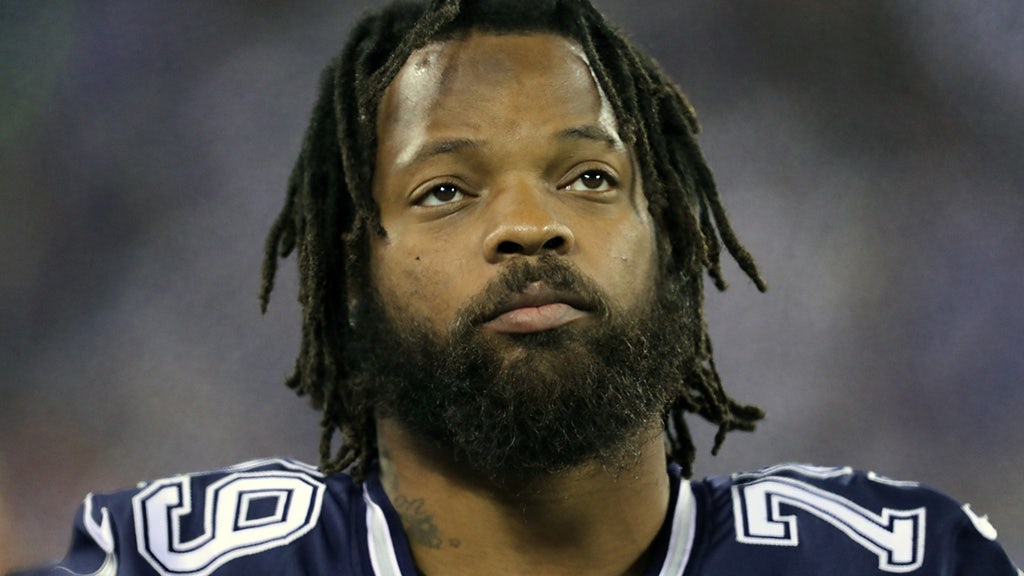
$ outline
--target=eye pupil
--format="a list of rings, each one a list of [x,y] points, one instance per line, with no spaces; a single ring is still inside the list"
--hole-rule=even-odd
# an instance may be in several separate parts
[[[596,189],[601,187],[605,181],[603,174],[596,172],[586,172],[581,176],[581,180],[584,186],[589,189]]]
[[[442,184],[436,187],[432,195],[439,201],[449,201],[453,200],[458,192],[458,190],[455,186]]]

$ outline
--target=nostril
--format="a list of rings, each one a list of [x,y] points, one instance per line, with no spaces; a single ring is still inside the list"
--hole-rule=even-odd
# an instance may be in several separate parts
[[[549,250],[557,250],[561,248],[565,243],[565,239],[559,235],[548,240],[543,244],[543,248]]]
[[[503,241],[499,243],[497,249],[498,253],[505,254],[520,254],[524,252],[524,248],[521,244],[511,241]]]

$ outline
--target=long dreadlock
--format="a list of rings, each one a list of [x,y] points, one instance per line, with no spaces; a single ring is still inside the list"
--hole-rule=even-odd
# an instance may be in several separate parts
[[[719,263],[723,245],[760,291],[766,289],[750,254],[742,247],[729,223],[714,182],[695,138],[699,128],[695,114],[682,92],[649,57],[642,54],[586,0],[433,0],[429,4],[398,2],[365,17],[355,27],[342,53],[324,69],[312,118],[288,183],[286,203],[267,236],[260,302],[265,312],[279,261],[297,249],[303,319],[301,349],[287,385],[301,395],[308,395],[321,416],[320,466],[328,473],[348,469],[358,478],[366,474],[376,454],[375,422],[370,398],[348,371],[347,354],[356,335],[349,309],[350,302],[365,292],[368,280],[368,235],[384,233],[371,191],[377,146],[376,117],[382,95],[412,52],[426,45],[472,28],[500,32],[553,32],[579,42],[597,79],[619,121],[622,139],[634,150],[651,211],[664,244],[662,268],[678,278],[693,307],[695,359],[684,371],[685,392],[671,404],[664,416],[670,457],[681,464],[687,477],[691,475],[695,449],[683,415],[691,411],[719,427],[712,452],[716,454],[729,430],[752,430],[764,414],[758,407],[741,405],[726,394],[714,364],[711,343],[703,313],[703,273],[705,269],[719,290],[726,287]],[[343,437],[339,449],[332,451],[334,435]]]

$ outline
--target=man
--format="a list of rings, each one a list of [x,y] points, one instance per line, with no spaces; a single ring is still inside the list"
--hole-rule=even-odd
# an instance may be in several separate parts
[[[651,60],[639,53],[585,1],[464,1],[392,5],[358,24],[340,58],[328,67],[282,212],[268,238],[262,298],[267,305],[278,257],[298,251],[304,319],[301,352],[290,384],[324,414],[320,470],[289,460],[256,461],[212,472],[159,480],[119,494],[87,497],[78,517],[72,549],[57,574],[684,574],[908,574],[1011,575],[1018,573],[996,542],[993,528],[968,508],[920,486],[841,468],[784,465],[727,477],[690,482],[694,451],[683,414],[694,412],[720,427],[715,449],[731,429],[752,430],[763,413],[730,399],[718,381],[702,311],[702,272],[724,287],[718,265],[720,240],[761,290],[765,287],[750,257],[735,238],[695,139],[697,123],[684,97]]]

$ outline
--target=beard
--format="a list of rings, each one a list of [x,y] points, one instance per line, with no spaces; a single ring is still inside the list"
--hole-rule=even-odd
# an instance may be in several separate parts
[[[361,379],[379,416],[395,420],[410,434],[449,453],[455,462],[493,479],[527,479],[559,472],[593,461],[614,472],[628,468],[639,456],[641,446],[662,430],[662,421],[669,405],[683,393],[682,369],[694,356],[692,304],[675,283],[659,277],[653,295],[631,309],[616,307],[595,283],[556,256],[513,262],[463,309],[447,333],[439,333],[380,295],[373,294],[355,317],[365,336],[350,349],[356,356],[356,378]],[[535,334],[496,334],[480,327],[501,310],[504,303],[534,282],[543,282],[549,289],[576,294],[592,313],[590,319]]]

